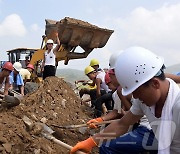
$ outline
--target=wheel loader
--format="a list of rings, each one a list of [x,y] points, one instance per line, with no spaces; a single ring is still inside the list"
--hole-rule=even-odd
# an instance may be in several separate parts
[[[87,22],[73,18],[65,17],[65,18],[59,21],[50,20],[46,19],[45,22],[46,22],[45,33],[42,38],[41,49],[19,48],[7,51],[9,57],[9,61],[13,63],[17,61],[21,62],[23,67],[27,67],[25,65],[25,59],[21,59],[22,55],[25,55],[29,57],[30,63],[34,65],[35,69],[33,76],[32,74],[33,80],[33,81],[38,82],[39,82],[43,79],[41,77],[42,75],[40,71],[41,64],[44,57],[44,53],[46,49],[46,43],[48,39],[52,39],[56,44],[56,37],[55,33],[58,33],[58,36],[61,43],[60,46],[59,51],[56,56],[56,60],[57,66],[59,61],[64,60],[64,64],[67,65],[69,60],[84,58],[85,58],[92,52],[94,48],[101,48],[105,46],[107,42],[111,35],[114,31],[108,29],[100,28]],[[75,51],[78,46],[82,48],[83,52],[79,53],[81,52]]]

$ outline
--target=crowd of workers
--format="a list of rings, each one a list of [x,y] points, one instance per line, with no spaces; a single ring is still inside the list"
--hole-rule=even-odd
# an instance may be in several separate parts
[[[11,90],[14,91],[15,91],[23,96],[24,96],[24,83],[29,80],[30,80],[31,72],[33,72],[34,68],[32,64],[28,64],[27,67],[27,69],[23,69],[21,64],[20,62],[16,62],[13,64],[10,62],[5,62],[0,73],[0,83],[1,87],[0,88],[1,94],[8,95]]]
[[[164,65],[164,60],[145,48],[139,47],[131,47],[120,53],[116,53],[111,56],[109,62],[109,69],[106,73],[101,69],[99,69],[99,63],[96,59],[92,59],[89,66],[85,67],[85,73],[92,82],[87,84],[95,86],[96,88],[88,90],[84,89],[80,91],[80,97],[84,94],[88,94],[90,95],[92,107],[95,107],[95,118],[87,122],[88,126],[91,128],[98,128],[94,123],[115,119],[119,119],[116,121],[111,123],[98,133],[81,142],[77,143],[72,149],[70,153],[72,154],[79,150],[89,153],[94,146],[99,146],[99,154],[137,154],[147,152],[152,154],[156,153],[161,154],[176,154],[180,153],[180,130],[179,132],[180,124],[180,91],[179,86],[175,83],[180,83],[180,76],[164,73],[165,66]],[[102,104],[104,103],[109,111],[107,114],[102,114]]]
[[[180,102],[180,91],[179,87],[176,83],[180,83],[180,77],[172,74],[164,73],[164,60],[145,48],[139,47],[131,47],[120,53],[116,53],[111,56],[109,62],[109,70],[105,71],[99,67],[99,61],[95,59],[90,60],[90,65],[86,67],[84,71],[86,76],[93,82],[84,82],[93,88],[80,90],[80,94],[81,98],[85,94],[89,94],[91,99],[91,107],[95,109],[95,118],[87,122],[88,126],[91,128],[98,128],[94,123],[116,119],[120,119],[105,127],[103,130],[85,140],[78,143],[72,148],[71,153],[72,154],[79,150],[82,150],[89,153],[94,146],[99,146],[99,154],[138,154],[147,151],[152,154],[156,153],[161,154],[176,154],[180,153]],[[22,68],[21,62],[16,62],[13,64],[10,62],[6,62],[3,66],[0,75],[0,90],[4,95],[8,95],[9,90],[15,90],[24,96],[24,84],[31,80],[31,74],[33,73],[34,67],[31,63],[27,63],[27,68]],[[55,76],[55,71],[56,67],[55,56],[60,46],[60,42],[57,35],[57,46],[53,49],[53,40],[48,40],[46,45],[47,49],[44,55],[44,59],[42,67],[43,75],[43,79],[49,76]],[[108,111],[108,112],[104,114],[102,106],[104,103]]]
[[[25,92],[24,88],[25,84],[33,79],[32,76],[34,70],[34,66],[31,64],[30,63],[30,59],[29,61],[28,56],[26,56],[25,65],[26,68],[21,67],[23,66],[22,63],[18,62],[16,62],[13,64],[10,62],[5,62],[3,66],[2,65],[2,70],[0,73],[0,90],[1,94],[7,95],[9,94],[13,94],[13,91],[20,95],[24,96]],[[44,79],[49,76],[55,76],[56,68],[56,64],[55,57],[58,50],[60,46],[60,42],[59,40],[58,33],[56,33],[57,43],[56,47],[54,49],[53,47],[54,43],[52,39],[47,40],[46,46],[46,50],[44,54],[44,59],[41,68],[42,73],[43,71],[43,79]]]

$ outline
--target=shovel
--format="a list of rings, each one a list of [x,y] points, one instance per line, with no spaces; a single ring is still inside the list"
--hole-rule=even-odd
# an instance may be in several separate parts
[[[9,89],[9,93],[14,94],[12,95],[20,100],[24,99],[23,98],[23,97],[20,93],[15,91],[16,90],[11,89],[10,91]]]
[[[53,124],[50,126],[58,127],[56,128],[69,129],[73,129],[83,127],[88,127],[88,124],[85,124],[73,125],[61,126]],[[98,125],[109,124],[113,122],[117,121],[120,119],[117,119],[113,120],[105,121],[94,123],[94,124],[98,126]]]
[[[52,135],[55,131],[53,131],[50,127],[43,123],[36,123],[36,125],[40,125],[42,128],[41,134],[47,139],[53,141],[53,142],[58,144],[67,149],[69,150],[73,149],[71,148],[73,147],[57,139]],[[79,151],[77,151],[76,154],[86,154],[86,153]]]
[[[0,100],[3,101],[2,106],[8,107],[12,107],[16,106],[20,104],[20,100],[17,98],[12,96],[6,95],[4,95],[0,94],[0,98],[2,98]]]

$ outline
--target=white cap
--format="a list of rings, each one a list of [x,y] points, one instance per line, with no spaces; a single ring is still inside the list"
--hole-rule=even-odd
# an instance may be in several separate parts
[[[125,50],[118,56],[115,67],[115,74],[118,81],[122,87],[122,93],[123,95],[127,95],[131,93],[137,89],[140,86],[152,78],[159,72],[162,67],[164,63],[164,59],[163,59],[160,57],[159,57],[150,51],[144,48],[140,47],[132,47]]]
[[[20,71],[22,68],[22,66],[20,62],[15,62],[13,65],[14,69],[19,72],[20,72]]]
[[[53,40],[52,39],[48,39],[46,44],[54,44]]]

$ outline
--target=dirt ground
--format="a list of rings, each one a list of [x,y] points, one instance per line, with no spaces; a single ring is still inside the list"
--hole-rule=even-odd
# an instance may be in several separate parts
[[[89,137],[94,131],[87,129],[81,129],[71,130],[56,128],[51,125],[53,124],[58,125],[62,125],[81,124],[87,121],[92,118],[92,114],[87,107],[81,105],[80,100],[74,92],[67,83],[63,80],[59,78],[55,77],[49,77],[44,80],[38,89],[34,92],[25,96],[20,105],[10,109],[1,109],[0,114],[0,153],[25,154],[63,154],[68,154],[70,150],[67,150],[54,142],[44,138],[38,130],[34,124],[38,122],[43,122],[56,131],[56,137],[62,141],[72,146],[76,144],[79,141],[81,141]],[[29,125],[25,124],[23,120],[25,117],[30,119],[31,123]],[[97,153],[97,148],[96,150],[92,153]]]

